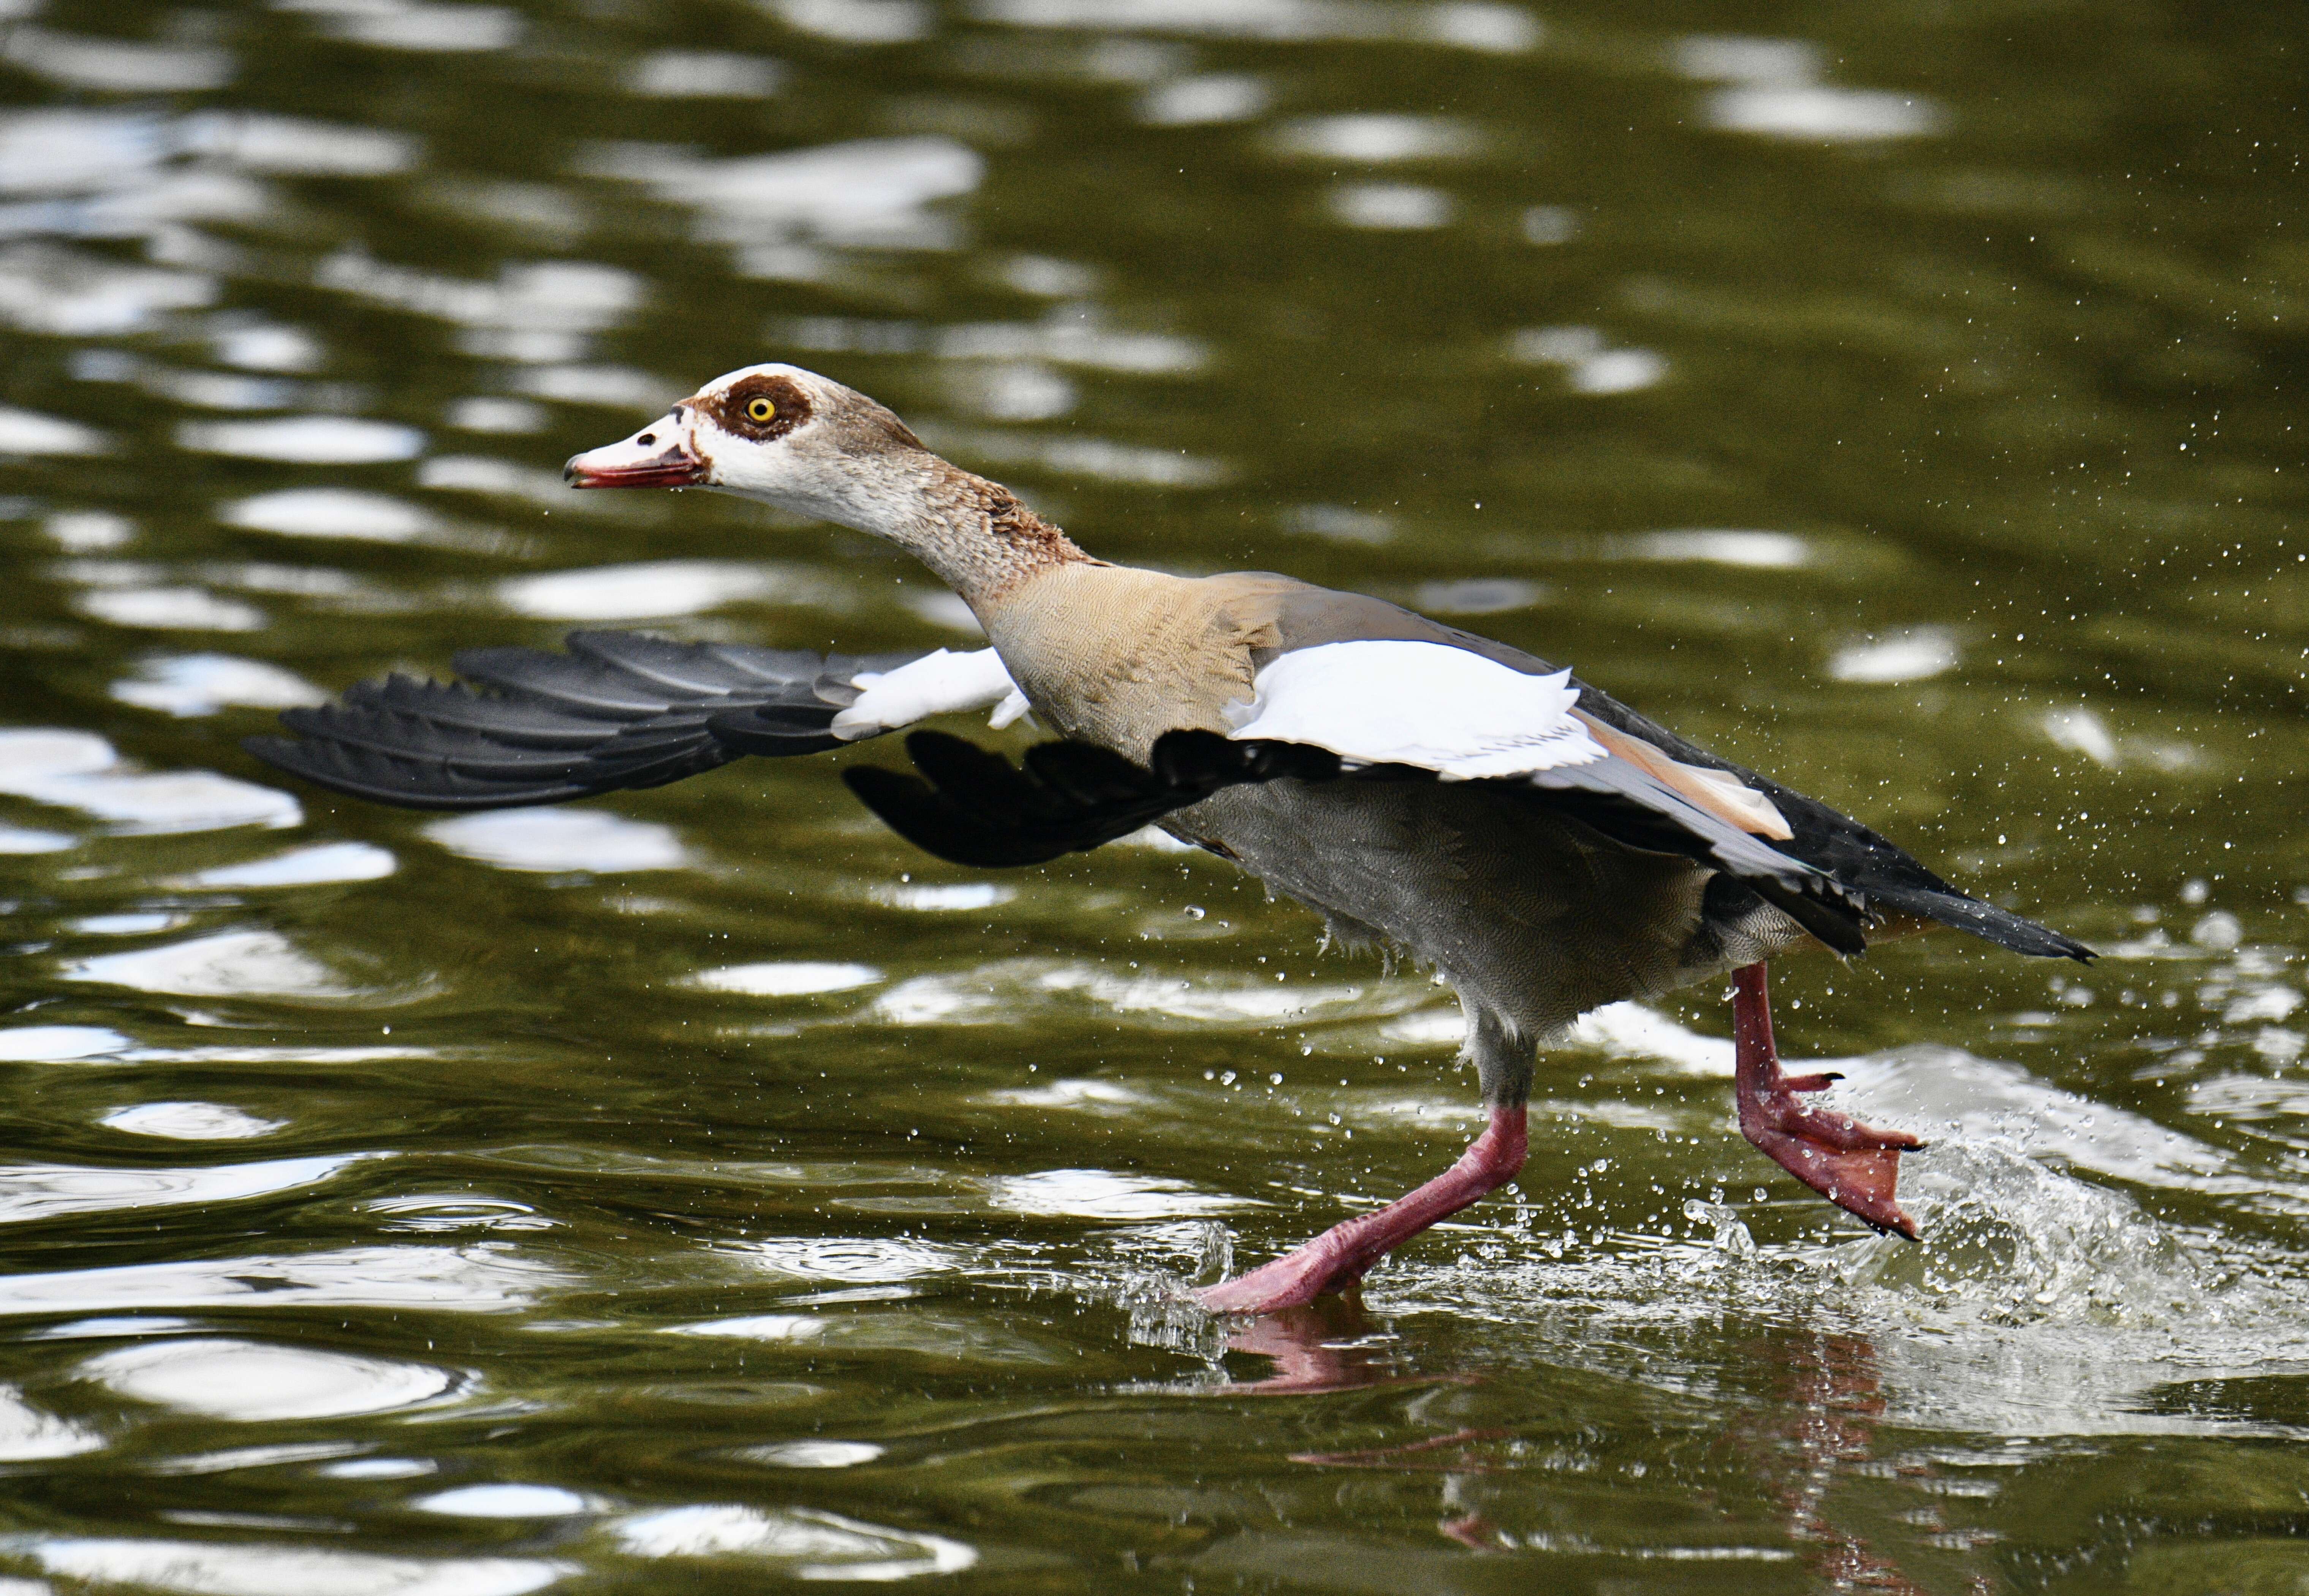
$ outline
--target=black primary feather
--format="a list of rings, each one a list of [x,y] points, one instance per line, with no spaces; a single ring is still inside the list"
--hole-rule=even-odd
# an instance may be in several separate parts
[[[850,679],[864,672],[889,670],[918,655],[830,656],[722,643],[684,644],[634,633],[576,632],[568,636],[566,655],[515,646],[463,651],[452,662],[466,683],[441,684],[397,675],[350,689],[335,705],[287,711],[281,719],[294,738],[251,738],[243,745],[260,759],[322,786],[365,799],[418,810],[476,810],[551,803],[607,792],[659,785],[719,767],[740,757],[799,755],[841,746],[830,730],[833,717],[859,696]]]
[[[876,767],[852,767],[843,778],[861,802],[901,836],[939,858],[978,869],[1041,863],[1067,853],[1094,849],[1224,787],[1283,778],[1332,779],[1340,775],[1340,759],[1326,750],[1291,743],[1234,741],[1207,731],[1166,733],[1153,747],[1151,768],[1143,768],[1107,750],[1075,742],[1048,742],[1028,750],[1020,767],[960,737],[924,730],[909,734],[904,746],[921,775],[912,776]]]

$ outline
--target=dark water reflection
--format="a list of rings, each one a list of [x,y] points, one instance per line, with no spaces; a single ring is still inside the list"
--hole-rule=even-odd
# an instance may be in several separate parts
[[[13,1136],[1,1176],[0,1585],[426,1596],[913,1579],[988,1591],[2293,1591],[2309,1575],[2309,1340],[2298,1312],[2309,1116],[2302,1073],[2304,563],[2300,30],[2287,11],[2110,5],[1707,10],[1345,0],[761,0],[760,4],[299,0],[188,6],[13,0],[0,35],[0,516],[13,597],[0,620],[0,1062]],[[1852,1101],[1934,1137],[1909,1184],[1928,1241],[1906,1248],[1842,1227],[1731,1134],[1725,1018],[1713,998],[1598,1015],[1552,1064],[1522,1185],[1405,1253],[1356,1302],[1230,1332],[1184,1307],[1180,1289],[1440,1169],[1475,1124],[1450,1005],[1420,976],[1317,954],[1310,922],[1212,864],[1143,845],[994,880],[935,865],[866,821],[826,765],[761,766],[575,811],[428,820],[282,789],[234,746],[279,708],[478,640],[549,642],[575,624],[862,651],[964,641],[957,607],[890,551],[722,499],[566,495],[556,467],[713,372],[784,356],[858,384],[1110,556],[1189,571],[1258,566],[1388,594],[1560,658],[1691,734],[1868,817],[1979,889],[2109,950],[2090,971],[2025,964],[1941,938],[1781,976],[1791,1053],[1839,1061]]]

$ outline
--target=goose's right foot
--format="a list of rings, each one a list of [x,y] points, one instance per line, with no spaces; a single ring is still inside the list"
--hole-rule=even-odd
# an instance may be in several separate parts
[[[1776,1163],[1842,1208],[1882,1230],[1916,1239],[1918,1229],[1895,1201],[1899,1153],[1921,1149],[1924,1142],[1907,1132],[1875,1129],[1842,1115],[1803,1104],[1797,1095],[1823,1089],[1838,1077],[1832,1074],[1789,1076],[1782,1071],[1774,1047],[1763,963],[1735,970],[1736,1100],[1742,1133]]]

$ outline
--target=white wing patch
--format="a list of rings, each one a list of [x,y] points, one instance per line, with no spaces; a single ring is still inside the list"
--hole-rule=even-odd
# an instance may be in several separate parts
[[[990,648],[961,654],[941,649],[886,672],[864,672],[852,678],[852,684],[862,690],[860,698],[835,716],[830,728],[845,742],[864,739],[941,714],[996,707],[992,724],[997,729],[1009,724],[1028,710],[1027,702],[1010,677],[995,650]]]
[[[1578,697],[1568,670],[1544,676],[1526,675],[1463,648],[1414,641],[1367,640],[1327,644],[1284,654],[1257,673],[1251,704],[1229,707],[1233,737],[1307,742],[1362,763],[1411,765],[1457,780],[1504,776],[1603,760],[1609,753],[1571,712]]]

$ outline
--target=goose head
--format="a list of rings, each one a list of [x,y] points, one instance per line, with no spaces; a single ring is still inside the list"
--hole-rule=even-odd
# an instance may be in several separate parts
[[[887,408],[837,382],[793,366],[775,363],[746,367],[716,378],[624,440],[575,455],[565,464],[565,480],[578,489],[701,487],[757,499],[809,517],[878,532],[930,456],[914,435]]]

